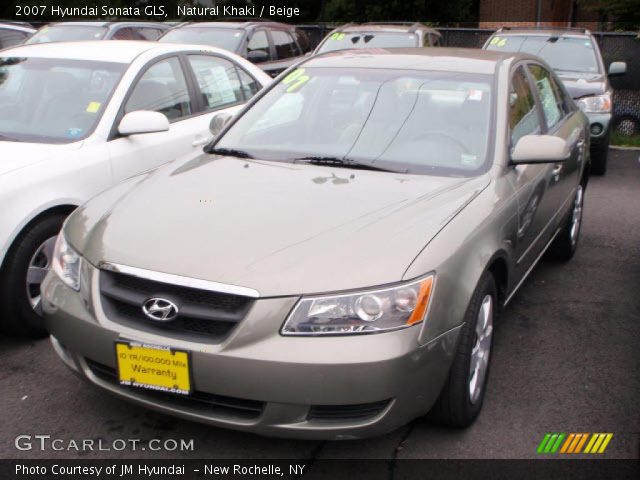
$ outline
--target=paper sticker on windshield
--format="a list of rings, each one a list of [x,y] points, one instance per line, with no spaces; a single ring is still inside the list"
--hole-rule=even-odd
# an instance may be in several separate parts
[[[83,128],[74,127],[70,127],[72,128],[68,128],[66,132],[66,136],[70,138],[76,138],[81,136],[83,132]]]
[[[468,154],[463,153],[462,155],[461,153],[461,162],[463,166],[467,167],[471,166],[475,166],[477,162],[477,157],[476,155]]]
[[[469,92],[468,96],[468,100],[475,101],[482,101],[483,91],[478,89],[470,89]]]
[[[492,38],[490,42],[490,45],[493,45],[499,47],[504,47],[506,44],[507,40],[508,39],[499,37],[495,36],[497,37]]]
[[[344,33],[338,32],[334,32],[330,37],[331,40],[339,41],[345,38],[346,34]]]
[[[87,107],[86,110],[87,113],[97,113],[99,110],[101,106],[101,104],[102,103],[93,101],[94,102],[90,102]]]
[[[296,91],[303,85],[310,80],[309,76],[305,74],[305,68],[298,68],[286,76],[282,81],[282,83],[289,86],[286,90],[287,93],[291,93]]]

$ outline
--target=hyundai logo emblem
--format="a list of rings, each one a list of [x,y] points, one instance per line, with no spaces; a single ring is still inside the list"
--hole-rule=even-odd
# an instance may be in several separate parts
[[[172,302],[166,299],[160,298],[150,298],[143,303],[142,308],[144,313],[149,319],[160,322],[168,322],[176,318],[178,314],[178,307]]]

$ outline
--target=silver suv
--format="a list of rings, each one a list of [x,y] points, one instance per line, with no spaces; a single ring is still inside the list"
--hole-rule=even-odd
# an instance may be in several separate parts
[[[536,29],[526,28],[501,28],[488,39],[483,48],[488,50],[522,52],[538,56],[546,61],[555,71],[581,109],[587,114],[590,124],[592,173],[602,175],[606,173],[613,99],[611,86],[607,77],[626,73],[626,62],[612,62],[606,71],[596,39],[588,30],[573,28]]]

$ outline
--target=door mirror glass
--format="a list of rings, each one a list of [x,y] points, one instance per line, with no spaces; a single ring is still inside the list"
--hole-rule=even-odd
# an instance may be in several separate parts
[[[269,55],[266,51],[262,50],[253,50],[248,52],[247,57],[248,60],[255,64],[261,63],[265,62],[269,60]]]
[[[564,139],[551,135],[525,135],[519,139],[515,146],[511,155],[511,164],[551,163],[563,161],[569,158],[571,152],[568,144]]]
[[[220,112],[212,117],[209,128],[211,133],[215,137],[213,138],[217,137],[224,128],[229,122],[232,118],[231,114],[224,112]]]
[[[608,74],[610,76],[621,75],[625,73],[627,68],[626,62],[612,62],[609,67]]]
[[[126,114],[119,123],[118,131],[121,135],[126,136],[138,134],[162,132],[169,130],[170,126],[169,121],[165,115],[161,113],[152,111],[138,110]]]

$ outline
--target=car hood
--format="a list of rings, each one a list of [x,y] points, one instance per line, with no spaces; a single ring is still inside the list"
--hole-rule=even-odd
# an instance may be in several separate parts
[[[59,145],[5,141],[0,141],[0,176],[16,171],[65,154],[72,150],[78,149],[78,143]]]
[[[572,98],[577,99],[585,96],[596,95],[600,95],[605,93],[607,88],[605,75],[599,74],[584,74],[569,72],[561,72],[557,74],[567,89]]]
[[[70,243],[96,266],[102,261],[256,289],[262,297],[333,291],[378,285],[401,280],[411,262],[445,224],[490,183],[489,174],[471,179],[398,174],[310,165],[271,162],[204,155],[180,165],[168,165],[145,177],[138,177],[79,209],[67,226],[66,233]]]

